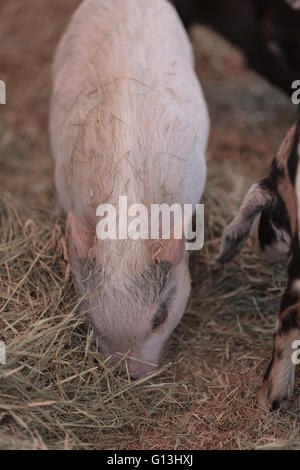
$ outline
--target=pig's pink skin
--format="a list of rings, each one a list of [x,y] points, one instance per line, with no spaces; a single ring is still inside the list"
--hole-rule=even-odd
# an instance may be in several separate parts
[[[149,204],[198,203],[204,188],[206,176],[206,162],[205,157],[209,128],[208,114],[201,88],[194,71],[194,62],[191,44],[173,7],[166,0],[85,0],[77,10],[59,45],[53,68],[53,92],[50,121],[51,143],[56,166],[55,177],[60,204],[67,216],[71,265],[80,291],[87,298],[83,305],[95,328],[101,349],[106,354],[127,353],[143,362],[128,360],[128,366],[131,374],[138,378],[154,368],[142,362],[158,365],[162,349],[167,339],[182,317],[190,291],[190,279],[186,255],[180,243],[171,239],[155,257],[151,241],[113,240],[100,241],[96,237],[96,207],[103,202],[117,204],[120,195],[128,196],[128,204],[137,203]],[[163,323],[153,331],[153,320],[167,304],[167,315]]]

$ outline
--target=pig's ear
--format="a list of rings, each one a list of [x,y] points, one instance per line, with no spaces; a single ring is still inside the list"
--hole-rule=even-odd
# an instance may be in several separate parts
[[[270,205],[274,197],[270,190],[262,184],[259,183],[252,186],[245,197],[238,213],[229,226],[224,231],[222,236],[220,252],[217,261],[220,263],[226,263],[233,259],[243,248],[250,234],[254,221],[259,214]]]
[[[173,266],[177,266],[184,258],[185,246],[185,239],[183,238],[181,239],[177,239],[163,240],[159,245],[155,246],[155,250],[153,251],[154,259],[161,261],[169,261]]]
[[[92,234],[87,227],[84,227],[77,217],[73,213],[69,213],[68,218],[67,225],[67,229],[68,235],[71,245],[71,249],[75,249],[76,255],[80,258],[87,258],[90,250],[93,245],[93,238]]]

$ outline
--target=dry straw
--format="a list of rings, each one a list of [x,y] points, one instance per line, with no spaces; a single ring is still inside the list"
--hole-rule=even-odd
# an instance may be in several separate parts
[[[143,448],[147,449],[248,448],[299,448],[298,412],[265,414],[255,404],[255,393],[271,355],[272,335],[276,314],[286,279],[283,266],[273,267],[260,261],[254,239],[250,240],[242,255],[227,267],[218,266],[215,261],[222,230],[234,213],[247,186],[240,178],[234,179],[232,168],[219,165],[218,171],[210,175],[205,198],[206,239],[204,250],[191,254],[192,294],[185,317],[173,335],[164,359],[164,366],[149,377],[133,382],[107,365],[97,350],[90,330],[85,326],[84,315],[77,310],[80,302],[72,281],[64,238],[63,224],[46,211],[29,209],[22,203],[5,196],[0,198],[0,284],[1,294],[0,317],[0,339],[5,341],[7,348],[7,364],[0,366],[0,449],[102,449]]]
[[[153,411],[162,406],[165,400],[170,399],[178,384],[161,382],[158,378],[152,386],[153,379],[162,375],[168,368],[168,364],[145,379],[133,382],[117,373],[118,364],[114,369],[108,368],[97,350],[90,331],[85,328],[84,314],[78,312],[79,301],[71,279],[62,227],[48,212],[30,210],[8,197],[1,197],[0,204],[1,230],[1,278],[0,339],[6,343],[7,363],[0,368],[0,448],[85,448],[112,448],[122,446],[133,423],[149,420]],[[120,356],[120,363],[125,359]],[[123,435],[118,431],[123,428]]]

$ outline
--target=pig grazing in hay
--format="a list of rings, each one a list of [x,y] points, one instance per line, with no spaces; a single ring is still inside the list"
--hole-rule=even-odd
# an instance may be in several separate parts
[[[111,203],[116,207],[120,196],[126,196],[129,204],[195,204],[199,202],[205,185],[206,171],[205,155],[209,129],[209,121],[205,102],[195,72],[191,45],[174,8],[166,0],[86,0],[79,7],[59,45],[53,68],[54,89],[51,106],[50,129],[52,147],[56,167],[55,176],[60,205],[67,216],[69,251],[72,269],[80,292],[84,297],[83,305],[95,330],[100,350],[114,362],[125,356],[129,374],[136,378],[147,375],[158,365],[163,345],[182,317],[190,293],[190,279],[184,241],[171,236],[168,240],[124,239],[100,239],[95,235],[99,218],[96,214],[98,205]]]
[[[251,187],[246,196],[238,213],[232,222],[225,230],[222,237],[221,248],[218,261],[222,263],[228,262],[238,254],[245,244],[256,217],[260,214],[259,231],[259,241],[263,253],[269,260],[288,259],[288,284],[282,300],[275,330],[273,358],[265,375],[264,382],[257,394],[258,403],[263,408],[268,409],[285,408],[291,406],[295,380],[295,367],[298,362],[298,355],[297,347],[300,343],[300,268],[299,226],[300,190],[299,155],[300,133],[300,120],[297,125],[293,126],[288,133],[272,163],[271,171],[268,177]]]

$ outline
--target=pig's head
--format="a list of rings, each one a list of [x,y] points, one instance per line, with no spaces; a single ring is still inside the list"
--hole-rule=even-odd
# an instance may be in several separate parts
[[[184,247],[184,240],[171,239],[154,246],[145,241],[140,244],[128,241],[116,245],[110,240],[108,244],[100,240],[95,241],[92,232],[87,231],[74,216],[69,215],[69,240],[71,264],[80,292],[84,297],[82,307],[93,324],[97,337],[99,348],[103,355],[111,357],[110,364],[120,361],[123,354],[127,357],[126,361],[130,377],[137,378],[147,375],[158,366],[163,346],[183,315],[190,291],[190,280],[187,256]]]
[[[300,121],[297,126],[293,126],[288,133],[272,163],[271,170],[268,177],[253,185],[248,192],[236,216],[228,227],[223,231],[221,246],[218,261],[222,263],[228,262],[238,254],[246,243],[256,218],[260,217],[258,231],[260,246],[264,257],[271,261],[277,261],[287,259],[291,251],[291,247],[297,224],[297,192],[295,188],[297,184],[299,151]]]

